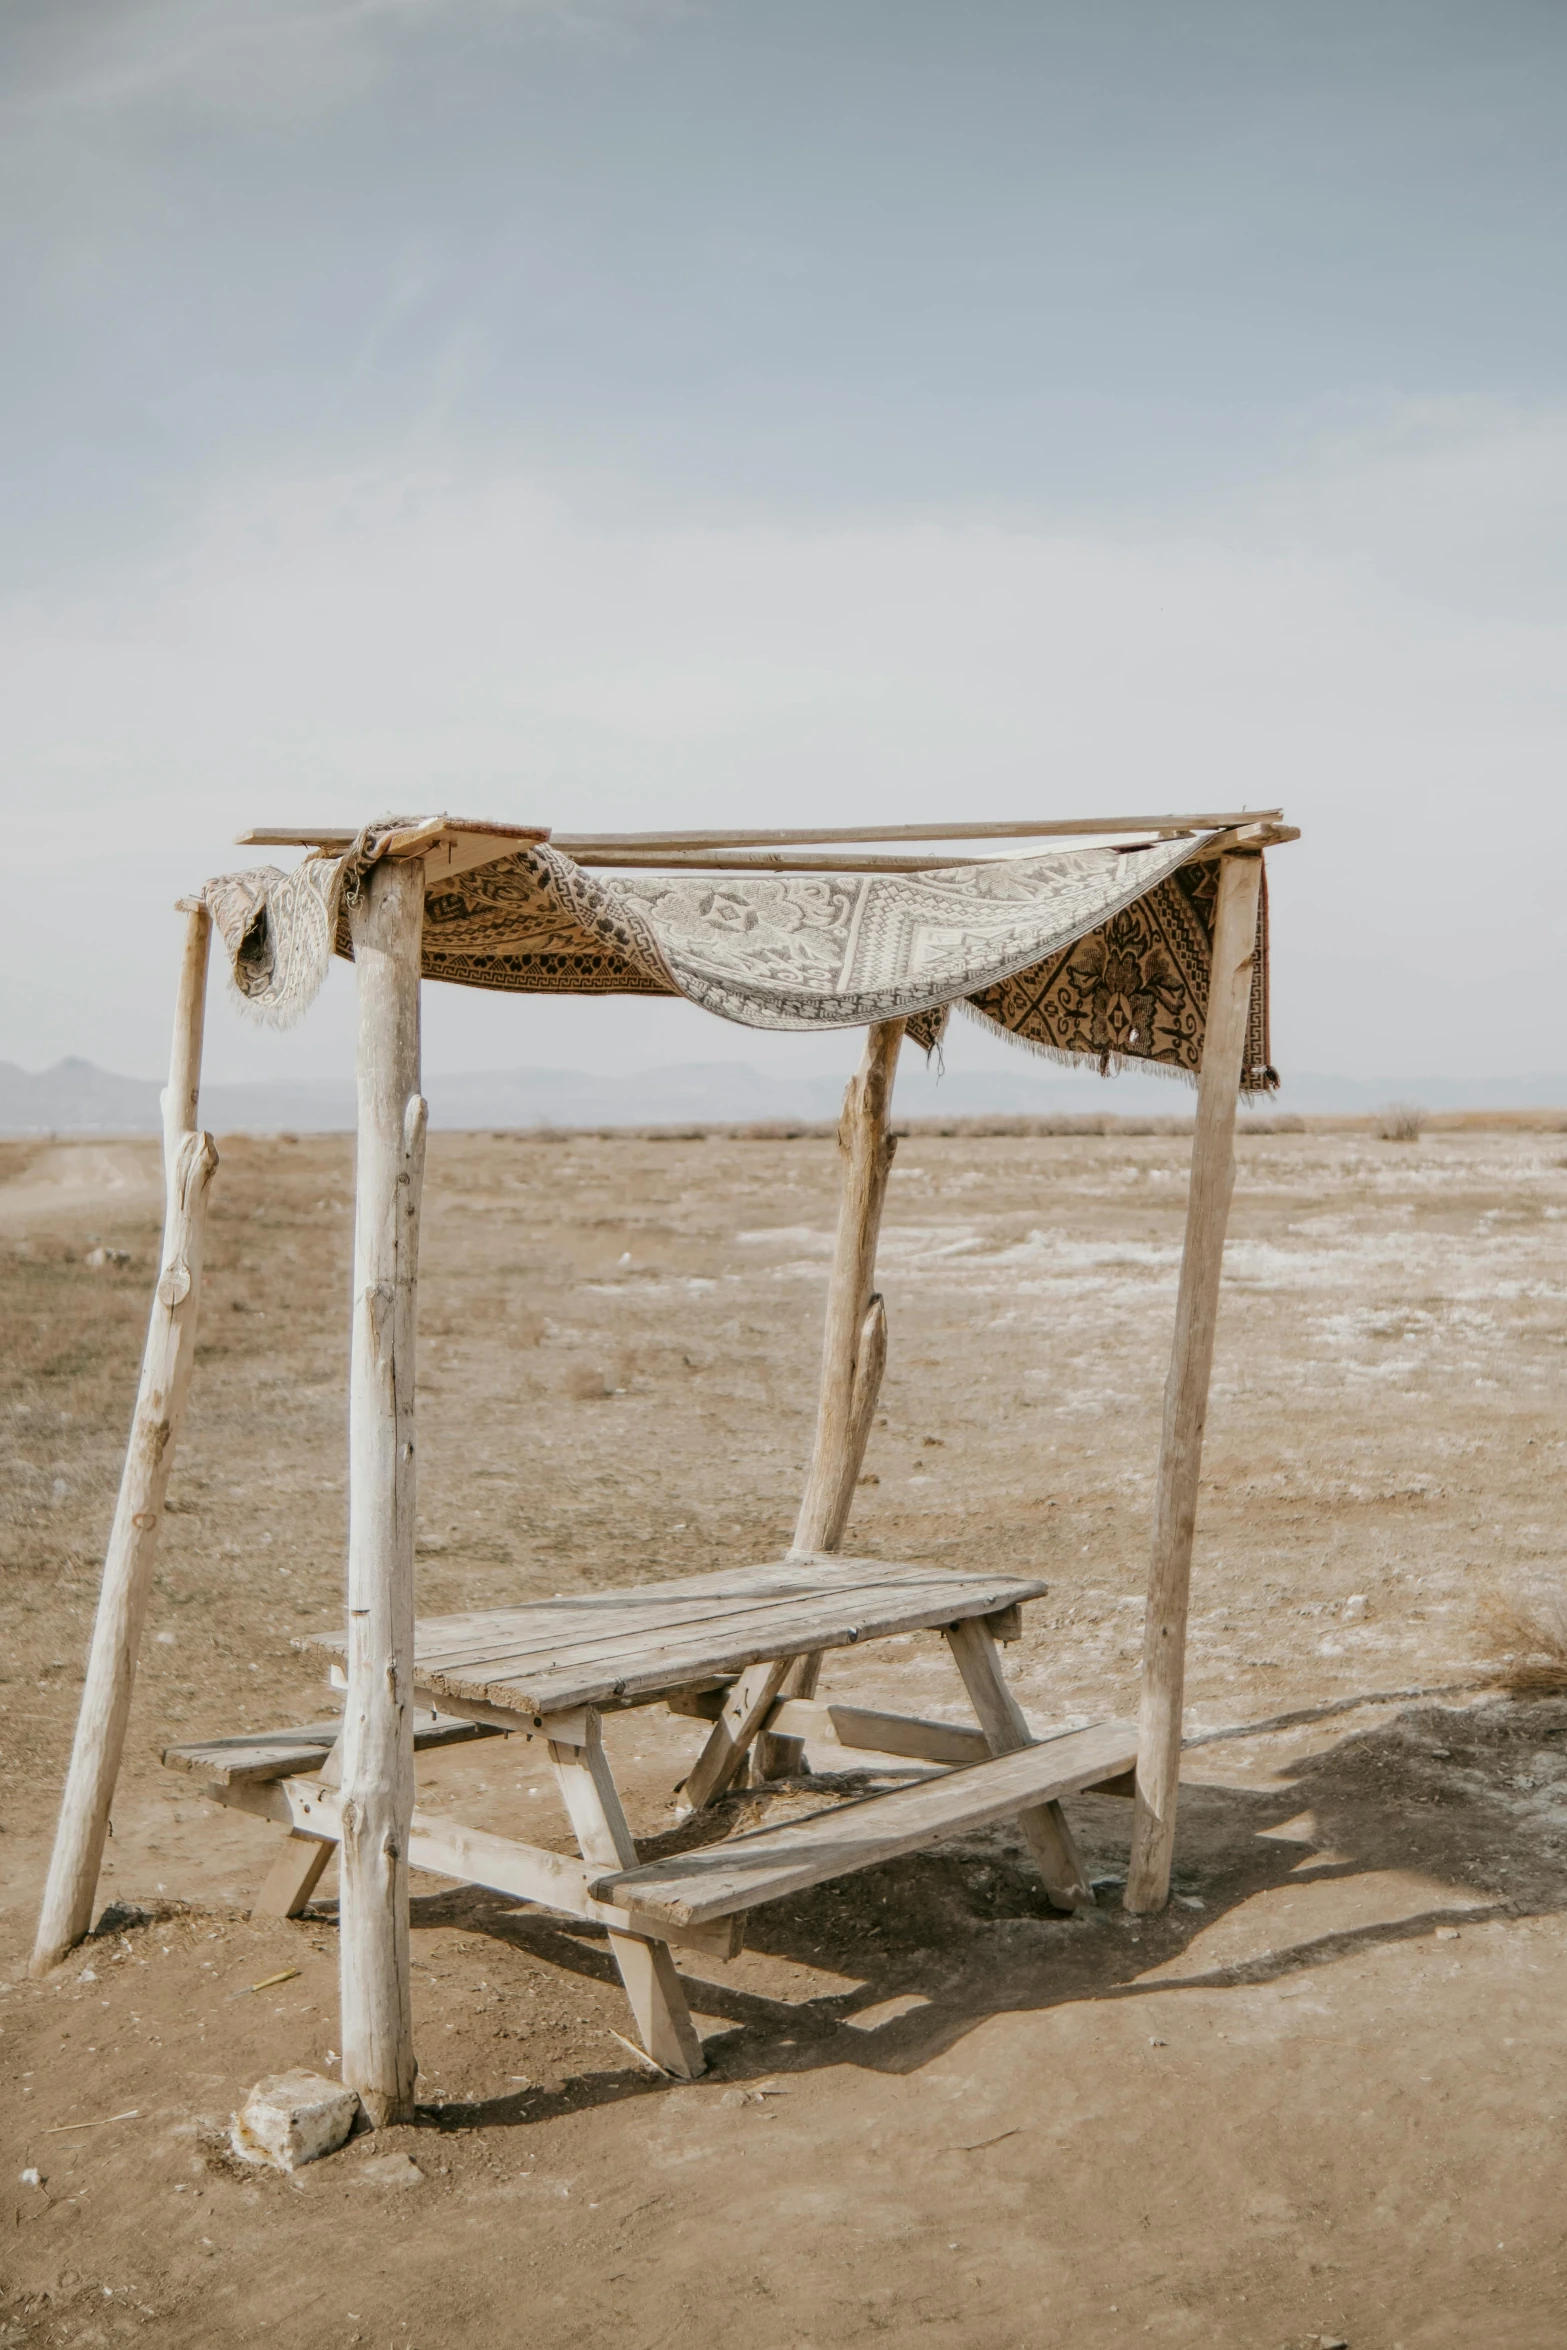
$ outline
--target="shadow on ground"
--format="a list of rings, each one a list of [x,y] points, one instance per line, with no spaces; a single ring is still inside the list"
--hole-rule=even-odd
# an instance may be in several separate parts
[[[753,1913],[747,1949],[756,1956],[857,1978],[852,1990],[799,2001],[724,1981],[721,1968],[683,1962],[694,2008],[725,2025],[706,2039],[709,2077],[736,2085],[846,2064],[902,2075],[929,2063],[990,2017],[1069,2004],[1254,1986],[1325,1968],[1379,1944],[1423,1938],[1460,1916],[1540,1914],[1562,1908],[1567,1839],[1567,1701],[1494,1699],[1466,1708],[1419,1704],[1283,1769],[1264,1787],[1192,1784],[1184,1789],[1173,1902],[1160,1917],[1135,1919],[1120,1910],[1131,1805],[1111,1798],[1080,1798],[1070,1809],[1096,1885],[1096,1911],[1073,1919],[1052,1910],[1014,1834],[993,1829],[835,1881]],[[1352,1880],[1385,1871],[1451,1889],[1416,1912],[1311,1935],[1222,1963],[1178,1964],[1197,1939],[1261,1893]],[[415,1901],[414,1929],[461,1926],[599,1983],[615,1983],[614,1961],[599,1929],[556,1921],[471,1887]],[[445,2129],[518,2125],[666,2088],[652,2071],[629,2060],[625,2067],[507,2096],[421,2107],[423,2125]]]

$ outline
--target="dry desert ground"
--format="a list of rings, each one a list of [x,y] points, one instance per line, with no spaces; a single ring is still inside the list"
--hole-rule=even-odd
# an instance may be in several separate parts
[[[196,1383],[174,1478],[102,1898],[146,1913],[33,1984],[26,1964],[140,1352],[160,1208],[152,1142],[0,1145],[5,1416],[0,2343],[662,2349],[715,2338],[765,2350],[913,2341],[937,2350],[1043,2350],[1056,2344],[1556,2350],[1566,2337],[1567,1701],[1508,1681],[1506,1605],[1559,1578],[1567,1343],[1567,1134],[1471,1129],[1392,1144],[1365,1133],[1242,1134],[1195,1566],[1185,1801],[1170,1910],[1139,1922],[1119,1908],[1129,1807],[1090,1796],[1074,1812],[1098,1882],[1095,1915],[1054,1916],[1010,1831],[978,1834],[761,1910],[739,1958],[683,1960],[710,2067],[698,2084],[665,2082],[636,2060],[608,1951],[596,1932],[423,1876],[413,1905],[420,2118],[289,2177],[241,2171],[224,2153],[227,2116],[259,2074],[334,2061],[334,1876],[294,1924],[249,1915],[278,1830],[207,1806],[157,1759],[171,1739],[321,1718],[322,1652],[342,1603],[349,1140],[220,1138]],[[766,1559],[786,1545],[807,1452],[837,1167],[829,1139],[439,1136],[432,1139],[421,1297],[421,1605],[439,1611]],[[1135,1708],[1141,1580],[1186,1177],[1179,1136],[908,1137],[893,1175],[883,1259],[892,1356],[850,1539],[858,1552],[1047,1576],[1008,1664],[1031,1715],[1060,1722]],[[568,1845],[545,1762],[517,1739],[425,1760],[427,1799],[478,1823]],[[967,1718],[940,1639],[924,1635],[830,1664],[826,1681],[898,1710]],[[699,1725],[639,1711],[609,1731],[639,1836],[663,1833]],[[412,2155],[423,2182],[394,2188],[364,2166],[389,2149]],[[811,1796],[730,1798],[733,1821]]]

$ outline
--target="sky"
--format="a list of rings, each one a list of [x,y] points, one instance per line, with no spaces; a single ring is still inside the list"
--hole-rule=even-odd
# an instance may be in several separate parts
[[[0,772],[13,879],[0,944],[5,1056],[36,1069],[70,1052],[142,1076],[164,1061],[182,889],[240,862],[238,829],[428,808],[578,829],[1073,815],[1282,804],[1304,837],[1273,857],[1275,1056],[1282,1067],[1380,1077],[1567,1070],[1557,888],[1567,842],[1567,304],[1567,11],[1517,0],[1182,0],[964,0],[691,0],[14,0],[0,16],[0,448]],[[677,1004],[540,1003],[427,990],[427,1066],[628,1068],[697,1058],[837,1066],[852,1040],[765,1040]],[[338,1074],[351,1056],[352,977],[339,971],[303,1027],[281,1039],[214,1005],[208,1067],[223,1078]]]

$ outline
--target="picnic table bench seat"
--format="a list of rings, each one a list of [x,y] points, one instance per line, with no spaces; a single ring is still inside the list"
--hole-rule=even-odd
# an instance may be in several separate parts
[[[163,1765],[198,1776],[212,1786],[259,1785],[324,1769],[340,1736],[340,1719],[325,1722],[172,1745],[161,1752]],[[420,1712],[414,1722],[415,1753],[499,1735],[494,1729],[459,1717]]]
[[[842,1803],[780,1825],[764,1827],[704,1848],[594,1880],[594,1896],[679,1927],[716,1921],[832,1878],[852,1873],[1119,1777],[1136,1763],[1136,1725],[1112,1722],[1055,1734],[1032,1747]]]

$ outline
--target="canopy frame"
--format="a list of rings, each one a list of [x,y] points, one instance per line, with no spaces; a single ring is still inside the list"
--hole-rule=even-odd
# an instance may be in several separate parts
[[[338,1755],[343,2076],[378,2122],[411,2114],[415,2074],[408,1959],[408,1853],[414,1806],[414,1374],[419,1216],[427,1119],[419,1062],[420,957],[426,884],[547,833],[434,818],[383,835],[350,905],[359,1006],[350,1429],[347,1697]],[[1187,1214],[1157,1467],[1127,1908],[1156,1911],[1167,1902],[1175,1833],[1191,1559],[1266,846],[1299,837],[1270,811],[1256,815],[1097,819],[841,830],[556,836],[554,847],[584,863],[813,871],[838,843],[1218,833],[1203,846],[1220,868]],[[180,900],[186,918],[164,1118],[165,1232],[137,1402],[106,1558],[83,1695],[31,1965],[45,1973],[89,1932],[170,1473],[195,1350],[206,1201],[218,1153],[197,1122],[211,923],[204,900]],[[886,1309],[874,1285],[881,1214],[896,1144],[889,1119],[905,1020],[873,1023],[839,1123],[843,1183],[828,1298],[815,1434],[791,1556],[831,1556],[842,1546],[886,1360]],[[786,1732],[815,1720],[816,1655],[782,1668],[754,1666],[733,1685],[686,1791],[689,1803],[707,1801],[739,1775],[757,1738],[764,1777],[798,1767],[802,1740]],[[666,1946],[612,1937],[646,2038],[689,2061],[695,2048]],[[1090,1900],[1085,1871],[1058,1801],[1028,1814],[1030,1839],[1055,1899]],[[551,1748],[578,1825],[624,1865],[629,1834],[574,1750]],[[1027,1746],[1033,1735],[977,1646],[968,1666],[961,1638],[953,1646],[994,1752]],[[280,1855],[270,1895],[288,1912],[309,1895],[330,1845]],[[360,835],[275,828],[243,835],[246,842],[347,848]],[[840,860],[852,871],[935,860],[880,860],[861,851]]]

